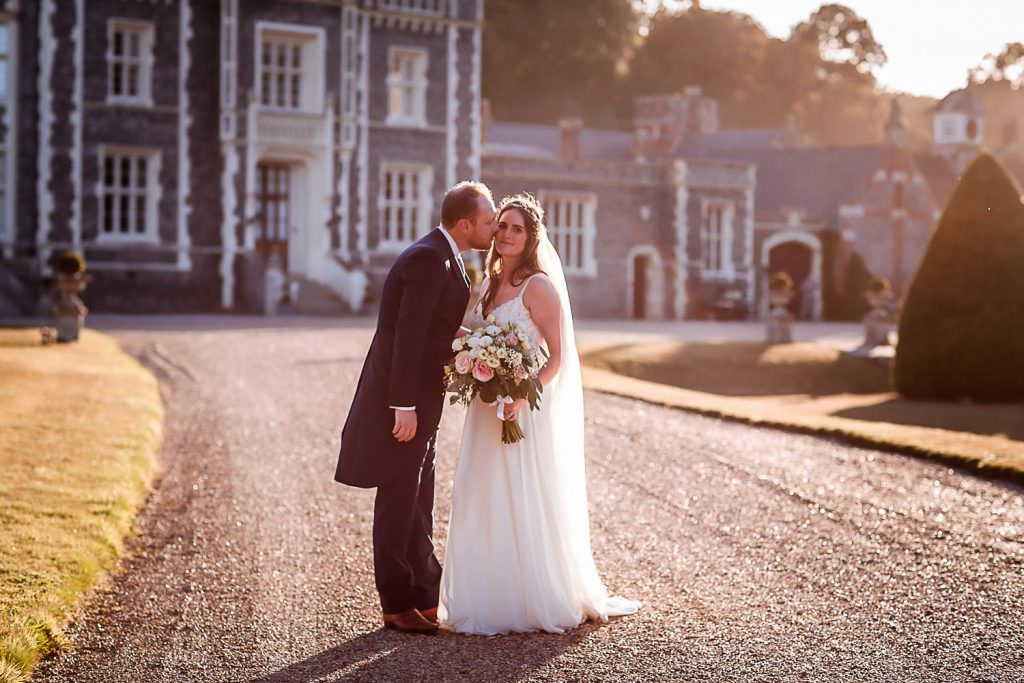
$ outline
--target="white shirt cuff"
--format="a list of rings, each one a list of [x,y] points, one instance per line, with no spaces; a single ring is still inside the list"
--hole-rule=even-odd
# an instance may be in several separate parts
[[[409,407],[390,406],[388,407],[394,410],[405,411],[414,411],[416,410],[415,406]]]

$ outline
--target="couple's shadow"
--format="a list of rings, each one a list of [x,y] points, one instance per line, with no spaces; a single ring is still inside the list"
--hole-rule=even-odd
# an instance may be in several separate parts
[[[542,633],[489,637],[465,636],[444,632],[431,636],[413,635],[382,629],[362,635],[263,677],[252,679],[248,683],[312,683],[348,681],[384,681],[400,679],[404,681],[478,680],[490,683],[502,683],[519,680],[583,641],[604,624],[588,622],[563,635]]]

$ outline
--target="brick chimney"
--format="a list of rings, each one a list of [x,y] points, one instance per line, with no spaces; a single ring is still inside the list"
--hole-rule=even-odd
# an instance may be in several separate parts
[[[703,95],[700,87],[690,85],[681,93],[666,94],[640,97],[636,99],[636,114],[634,120],[634,148],[637,158],[645,158],[667,154],[679,140],[689,135],[716,132],[718,128],[718,110],[717,99]]]
[[[559,157],[562,162],[572,162],[580,160],[582,123],[582,119],[577,117],[571,118],[563,118],[559,120]]]

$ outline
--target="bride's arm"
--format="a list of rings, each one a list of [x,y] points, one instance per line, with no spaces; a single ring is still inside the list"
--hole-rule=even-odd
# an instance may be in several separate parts
[[[547,386],[560,370],[561,350],[561,335],[560,324],[561,316],[559,296],[549,278],[541,276],[535,278],[524,294],[524,302],[533,320],[544,339],[550,353],[550,358],[539,373],[539,378],[543,386]]]

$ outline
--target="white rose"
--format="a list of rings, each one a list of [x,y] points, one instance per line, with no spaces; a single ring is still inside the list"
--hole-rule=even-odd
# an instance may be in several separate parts
[[[495,325],[489,325],[485,330],[486,334],[492,336],[496,336],[501,333],[501,328]]]
[[[480,358],[482,354],[482,350],[474,347],[469,351],[471,358],[476,359]]]
[[[474,336],[470,336],[466,341],[466,343],[471,349],[475,349],[481,346],[481,342],[480,338]]]
[[[462,339],[455,339],[452,343],[452,351],[457,352],[463,350],[463,344]]]
[[[493,338],[488,335],[484,335],[480,340],[480,344],[483,346],[491,346],[493,343]]]

